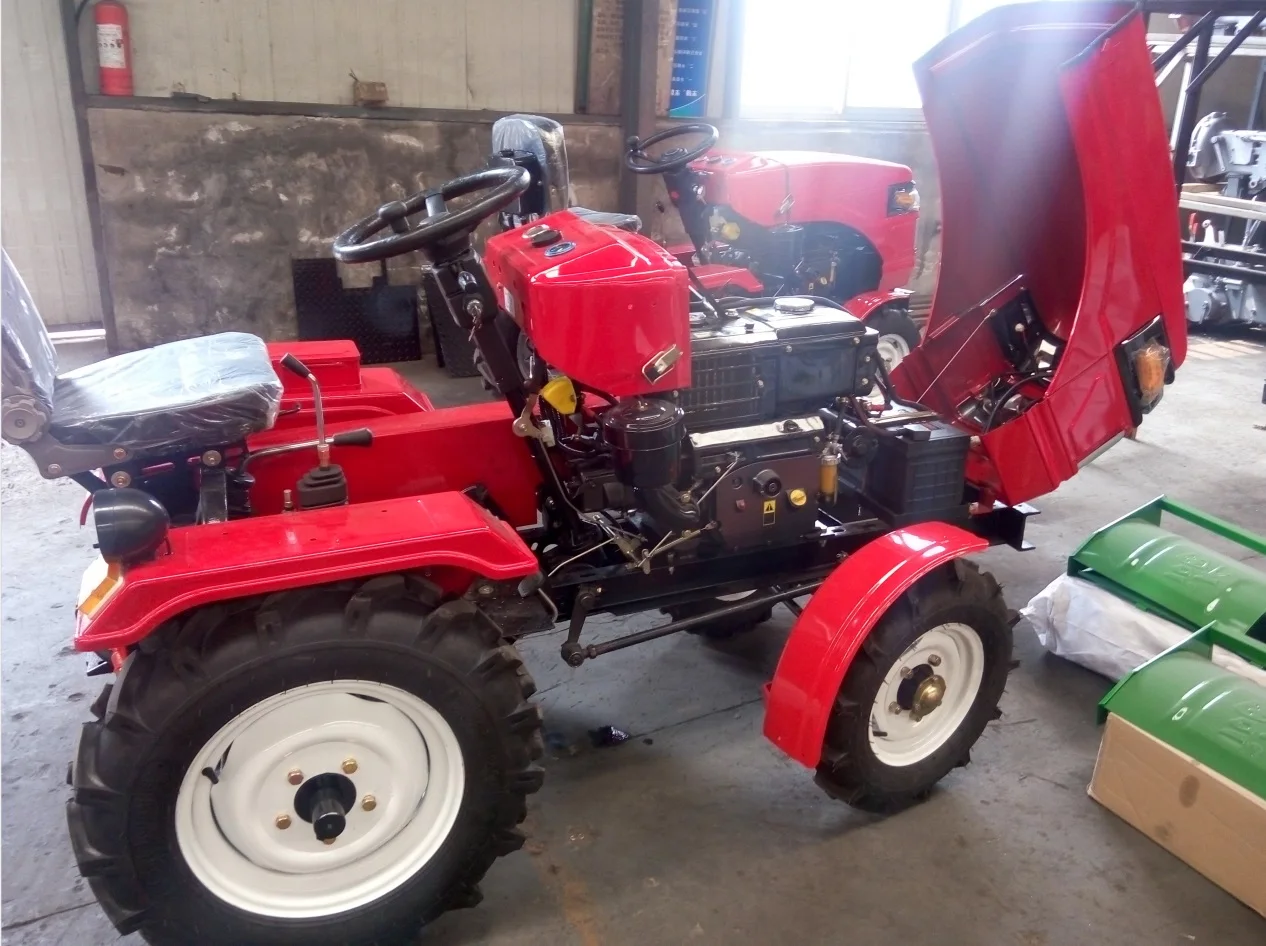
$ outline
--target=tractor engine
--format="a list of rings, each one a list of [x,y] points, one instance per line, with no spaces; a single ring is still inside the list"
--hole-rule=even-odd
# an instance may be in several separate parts
[[[610,462],[579,473],[578,505],[591,515],[632,508],[631,524],[659,542],[674,534],[702,533],[705,544],[730,549],[792,542],[814,530],[823,513],[849,519],[872,517],[897,525],[933,516],[951,520],[965,516],[963,485],[969,435],[915,407],[892,404],[872,417],[864,399],[875,390],[879,362],[875,331],[839,309],[800,296],[752,302],[720,319],[696,316],[692,325],[691,385],[658,397],[627,397],[599,414],[599,439],[609,451]],[[561,430],[567,421],[554,417]]]
[[[642,235],[598,225],[566,210],[489,239],[483,261],[516,341],[519,370],[541,394],[516,420],[516,432],[544,442],[571,510],[637,564],[672,547],[680,554],[791,543],[814,531],[823,515],[845,522],[939,515],[950,520],[965,515],[964,472],[969,437],[915,405],[871,404],[869,397],[884,380],[875,330],[828,299],[804,296],[735,300],[720,304],[691,288],[683,265]]]
[[[804,297],[784,297],[775,299],[751,300],[720,315],[696,312],[691,315],[691,384],[673,395],[683,409],[692,433],[720,427],[783,419],[830,405],[836,397],[864,396],[872,390],[879,362],[876,346],[878,334],[859,319],[842,310]]]

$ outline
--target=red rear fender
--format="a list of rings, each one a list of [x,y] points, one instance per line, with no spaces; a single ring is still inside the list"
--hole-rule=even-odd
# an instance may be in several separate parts
[[[950,560],[988,548],[987,541],[952,525],[932,521],[892,532],[867,544],[841,564],[813,596],[793,628],[768,691],[764,733],[778,748],[808,767],[818,766],[829,716],[844,677],[867,635],[892,604],[922,577]]]
[[[170,549],[161,549],[155,560],[125,569],[122,586],[106,599],[90,620],[81,617],[74,645],[82,652],[132,646],[162,623],[193,608],[216,602],[348,579],[431,567],[459,569],[495,580],[520,578],[536,572],[539,563],[514,530],[459,492],[442,493],[179,528],[170,533]]]
[[[315,427],[314,401],[309,382],[280,366],[280,360],[288,353],[293,354],[311,370],[321,386],[326,423],[363,421],[379,417],[428,411],[433,408],[429,399],[390,368],[362,367],[359,351],[355,343],[349,340],[274,342],[268,344],[269,355],[283,388],[281,409],[273,430],[293,430]]]

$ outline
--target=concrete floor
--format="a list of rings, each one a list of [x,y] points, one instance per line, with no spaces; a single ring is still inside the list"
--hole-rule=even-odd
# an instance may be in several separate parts
[[[478,909],[446,915],[421,940],[434,946],[481,943],[598,946],[629,944],[866,944],[912,942],[1022,946],[1082,946],[1087,942],[1241,946],[1266,942],[1266,922],[1085,796],[1099,739],[1093,711],[1107,681],[1041,651],[1027,624],[1017,626],[1017,654],[1022,660],[1003,701],[1004,716],[985,733],[968,768],[956,771],[923,806],[887,820],[872,819],[824,798],[805,771],[779,755],[762,737],[759,685],[769,678],[791,621],[782,608],[764,632],[722,648],[683,634],[610,656],[572,672],[557,659],[559,633],[532,640],[522,647],[540,687],[552,747],[544,790],[532,798],[528,849],[497,864],[484,884],[486,900]],[[19,450],[3,445],[3,942],[15,946],[140,942],[116,937],[74,869],[63,822],[64,776],[77,729],[101,683],[82,676],[82,661],[68,646],[74,595],[93,540],[76,525],[83,494],[73,484],[40,481]],[[1061,570],[1065,556],[1091,530],[1163,491],[1260,531],[1266,531],[1266,410],[1261,404],[1266,348],[1259,339],[1194,339],[1189,361],[1136,442],[1122,442],[1049,498],[1029,531],[1037,551],[992,550],[981,559],[1004,583],[1009,604],[1017,608]],[[585,731],[609,723],[636,737],[616,748],[593,750]],[[470,395],[473,384],[427,381],[440,402]],[[592,634],[604,637],[653,620],[594,620]]]

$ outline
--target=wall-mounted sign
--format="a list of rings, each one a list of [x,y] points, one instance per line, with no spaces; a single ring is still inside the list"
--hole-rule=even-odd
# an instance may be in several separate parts
[[[716,0],[679,0],[676,16],[676,27],[668,113],[672,117],[703,117],[707,111],[706,99],[713,38]]]

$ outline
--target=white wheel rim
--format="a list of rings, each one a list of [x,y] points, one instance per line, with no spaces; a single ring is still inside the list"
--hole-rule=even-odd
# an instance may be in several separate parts
[[[949,623],[934,628],[921,635],[888,669],[872,707],[869,745],[880,763],[895,767],[913,765],[931,756],[949,740],[963,722],[975,701],[983,679],[985,658],[983,644],[978,634],[967,624]],[[938,680],[943,684],[940,703],[929,709]],[[929,680],[921,692],[923,703],[919,701],[920,685]]]
[[[894,367],[910,353],[910,347],[905,338],[897,334],[882,334],[877,341],[877,350],[886,370],[891,372]]]
[[[216,897],[246,912],[279,918],[313,918],[342,913],[378,900],[408,880],[434,856],[453,828],[462,801],[465,775],[461,749],[451,727],[431,705],[406,691],[372,681],[336,680],[294,688],[265,699],[228,722],[198,753],[180,785],[175,812],[177,843],[192,872]],[[346,774],[356,788],[356,803],[346,814],[346,827],[332,845],[325,845],[295,809],[296,786],[291,773],[302,773],[301,783],[321,773]],[[202,771],[218,768],[215,785]],[[291,823],[284,829],[278,826],[283,815]]]

